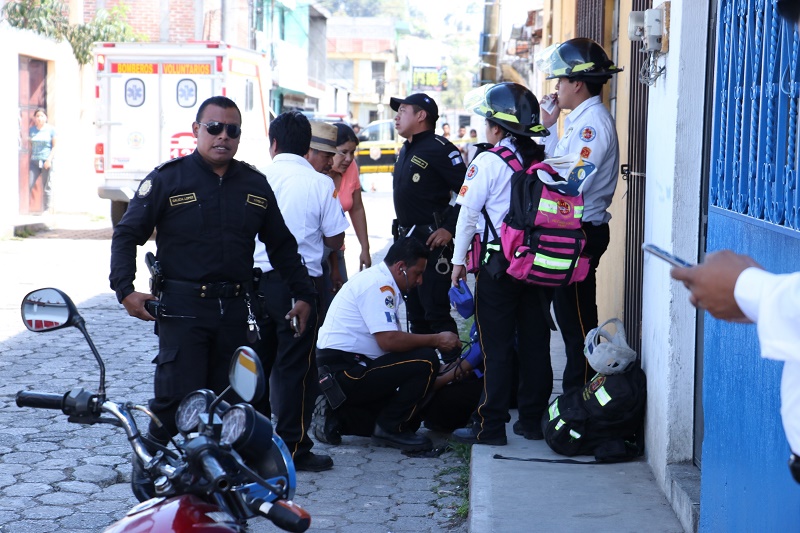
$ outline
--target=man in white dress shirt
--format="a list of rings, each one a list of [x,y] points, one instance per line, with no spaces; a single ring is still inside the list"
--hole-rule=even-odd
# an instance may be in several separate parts
[[[259,326],[261,339],[256,348],[265,368],[270,374],[270,393],[256,407],[268,417],[273,410],[277,416],[277,432],[284,440],[293,456],[296,470],[315,471],[329,470],[334,465],[330,456],[314,454],[310,451],[313,443],[308,434],[315,399],[318,394],[317,366],[314,351],[317,323],[316,303],[301,334],[296,332],[285,315],[293,306],[288,288],[270,262],[264,244],[257,243],[253,263],[263,271],[259,285],[263,310]],[[339,201],[335,198],[333,182],[328,176],[318,173],[304,157],[311,148],[335,152],[336,129],[332,127],[333,137],[312,139],[311,125],[303,114],[295,111],[281,114],[269,126],[271,164],[264,170],[287,226],[294,236],[306,268],[319,292],[322,267],[323,245],[336,249],[342,246],[347,223]]]

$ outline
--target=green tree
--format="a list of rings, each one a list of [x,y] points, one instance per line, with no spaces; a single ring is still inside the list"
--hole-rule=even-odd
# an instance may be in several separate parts
[[[68,6],[59,0],[26,0],[28,1],[9,2],[2,7],[2,14],[11,26],[32,31],[57,40],[66,40],[70,43],[77,61],[82,66],[92,62],[92,48],[94,42],[103,41],[123,42],[140,40],[126,20],[128,9],[124,4],[120,4],[109,10],[98,10],[94,19],[85,24],[70,25],[68,21]]]

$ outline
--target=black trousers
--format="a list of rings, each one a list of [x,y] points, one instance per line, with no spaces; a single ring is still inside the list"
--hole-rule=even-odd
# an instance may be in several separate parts
[[[557,322],[565,345],[567,360],[563,376],[562,388],[565,393],[583,386],[594,374],[583,353],[585,339],[588,332],[598,326],[598,315],[596,303],[596,271],[601,257],[609,245],[610,237],[608,223],[597,226],[584,223],[583,228],[588,239],[583,253],[591,257],[589,273],[584,281],[555,290],[553,305]]]
[[[170,314],[191,316],[196,318],[162,318],[158,321],[159,353],[152,362],[156,365],[154,380],[154,397],[149,403],[150,409],[164,424],[163,430],[151,422],[148,433],[163,443],[177,433],[175,413],[180,402],[187,394],[199,389],[208,388],[219,394],[229,385],[228,375],[231,358],[236,348],[247,344],[247,310],[244,297],[207,299],[196,296],[173,294],[166,292],[160,297]]]
[[[284,318],[292,307],[289,289],[273,270],[261,278],[259,290],[264,296],[262,301],[263,311],[259,321],[261,339],[255,347],[269,380],[268,392],[261,401],[254,405],[258,411],[268,417],[274,412],[277,417],[276,431],[285,442],[293,457],[308,452],[314,445],[308,434],[315,400],[319,393],[317,365],[314,351],[318,319],[317,304],[313,304],[304,333],[299,337],[295,337],[289,321]]]
[[[493,280],[483,266],[476,277],[475,292],[476,309],[475,313],[480,343],[484,356],[484,389],[472,423],[478,438],[492,439],[505,434],[505,425],[510,419],[509,410],[514,372],[513,359],[517,356],[519,371],[518,378],[517,405],[520,421],[525,425],[539,424],[542,415],[548,406],[553,384],[553,375],[550,358],[550,331],[546,318],[552,297],[552,290],[517,281],[506,275]]]
[[[390,432],[398,432],[413,429],[409,425],[418,415],[420,403],[430,390],[435,380],[440,364],[433,348],[419,348],[412,351],[386,354],[370,362],[367,367],[357,364],[347,369],[335,372],[335,377],[347,397],[345,403],[337,410],[337,414],[341,411],[344,417],[348,417],[348,412],[356,413],[356,417],[375,417],[375,422],[383,429]],[[356,428],[364,425],[362,421],[354,420],[348,425]],[[380,410],[376,412],[375,406],[380,406]],[[360,435],[361,431],[353,432]]]
[[[426,268],[423,274],[423,280],[422,284],[408,293],[407,304],[407,314],[410,324],[411,333],[424,334],[438,333],[445,331],[457,332],[456,324],[450,313],[450,304],[448,292],[451,285],[450,270],[445,274],[441,274],[436,271],[436,265],[441,256],[447,260],[447,265],[451,265],[453,248],[450,246],[434,249],[429,255]],[[401,283],[400,289],[405,290]]]

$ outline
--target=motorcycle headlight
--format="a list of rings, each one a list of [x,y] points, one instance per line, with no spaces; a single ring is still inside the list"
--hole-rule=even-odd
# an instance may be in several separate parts
[[[249,404],[243,403],[232,406],[223,416],[222,432],[220,440],[221,444],[230,446],[246,459],[259,458],[272,444],[272,425],[268,419]]]

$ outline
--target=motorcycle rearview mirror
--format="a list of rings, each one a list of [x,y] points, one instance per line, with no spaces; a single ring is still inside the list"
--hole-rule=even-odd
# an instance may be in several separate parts
[[[43,288],[31,292],[24,297],[21,306],[21,311],[23,322],[28,330],[35,332],[42,332],[55,330],[74,325],[73,320],[75,316],[79,316],[74,303],[61,291],[51,288]]]
[[[258,400],[264,394],[265,388],[265,382],[263,370],[259,357],[253,349],[246,346],[241,346],[235,351],[232,359],[229,374],[229,378],[230,384],[234,391],[246,402],[252,402]]]
[[[85,322],[72,301],[63,291],[53,288],[41,288],[28,293],[22,300],[21,309],[22,320],[28,330],[38,333],[55,330],[70,326],[78,328],[87,341],[100,367],[100,384],[98,390],[98,395],[100,403],[104,402],[106,398],[105,391],[105,368],[104,363],[85,327]]]

